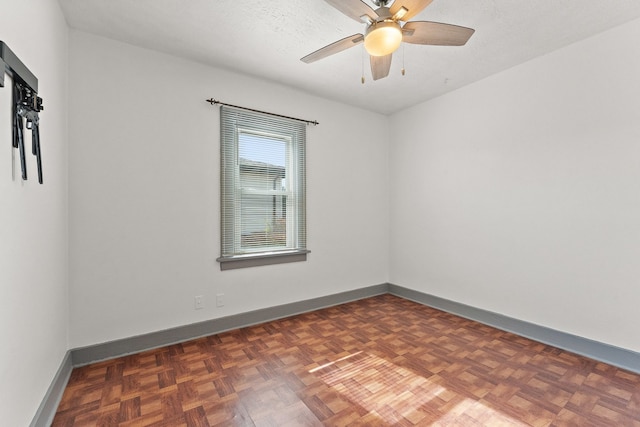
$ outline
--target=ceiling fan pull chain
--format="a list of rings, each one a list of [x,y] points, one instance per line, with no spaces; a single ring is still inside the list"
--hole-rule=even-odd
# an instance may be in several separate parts
[[[364,84],[365,84],[364,67],[364,44],[361,50],[361,83]]]
[[[403,43],[402,48],[402,64],[401,73],[403,77],[405,74],[405,46]]]

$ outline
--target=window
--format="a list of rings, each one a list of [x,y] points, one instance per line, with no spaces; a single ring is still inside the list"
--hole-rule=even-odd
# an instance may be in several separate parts
[[[221,106],[221,219],[222,235],[220,264],[222,270],[260,265],[307,260],[305,206],[305,124],[297,121],[226,106]]]

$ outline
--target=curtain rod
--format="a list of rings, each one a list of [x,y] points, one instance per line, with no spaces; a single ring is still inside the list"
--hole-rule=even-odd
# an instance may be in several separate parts
[[[217,104],[237,108],[249,111],[261,113],[283,118],[304,122],[308,124],[318,125],[320,122],[302,119],[273,113],[245,107],[237,106],[238,105],[228,104],[211,98],[205,101],[208,102],[212,105]]]

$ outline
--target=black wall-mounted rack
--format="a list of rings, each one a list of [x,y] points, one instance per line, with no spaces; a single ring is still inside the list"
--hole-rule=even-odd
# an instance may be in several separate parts
[[[35,76],[4,42],[0,41],[0,87],[4,87],[4,81],[5,73],[11,77],[13,82],[13,110],[12,114],[13,128],[13,147],[19,149],[21,161],[22,179],[26,181],[27,175],[24,142],[24,122],[26,118],[27,128],[31,130],[32,140],[32,152],[37,158],[38,177],[39,183],[43,184],[39,131],[39,112],[43,110],[42,99],[37,96],[38,86],[38,81]]]

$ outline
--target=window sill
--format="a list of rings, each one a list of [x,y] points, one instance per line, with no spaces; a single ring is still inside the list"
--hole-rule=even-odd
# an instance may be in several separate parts
[[[309,250],[291,250],[293,251],[272,252],[240,255],[228,257],[221,257],[216,259],[220,264],[220,268],[222,271],[226,270],[276,264],[295,262],[306,261]]]

